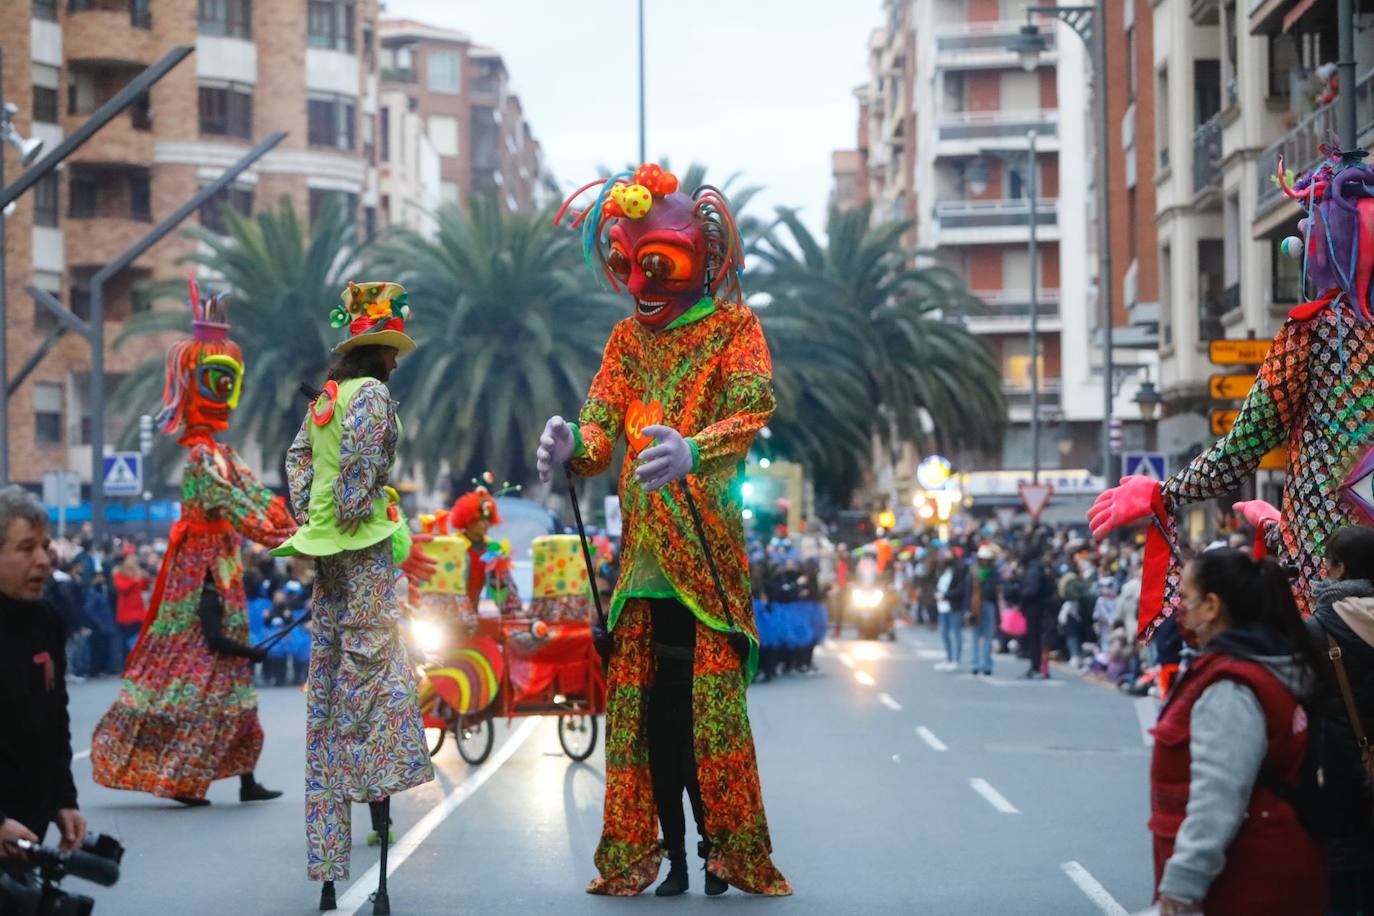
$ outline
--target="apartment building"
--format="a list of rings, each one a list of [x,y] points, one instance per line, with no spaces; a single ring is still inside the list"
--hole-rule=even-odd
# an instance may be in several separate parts
[[[410,20],[383,20],[380,26],[383,92],[390,99],[404,99],[405,110],[419,117],[439,158],[440,203],[466,203],[475,194],[491,195],[509,212],[527,211],[541,205],[547,197],[548,182],[544,172],[542,150],[525,119],[519,96],[511,91],[509,76],[501,55],[493,49],[476,44],[463,32],[435,27]],[[384,110],[384,129],[392,116],[390,107]]]
[[[1208,376],[1224,370],[1209,363],[1208,342],[1221,338],[1272,337],[1292,307],[1317,292],[1302,289],[1301,262],[1281,256],[1277,247],[1285,236],[1297,233],[1298,207],[1282,195],[1273,179],[1281,154],[1286,167],[1300,173],[1323,159],[1317,147],[1331,138],[1336,127],[1334,104],[1321,101],[1327,86],[1315,71],[1337,58],[1337,4],[1294,0],[1163,0],[1153,7],[1152,77],[1157,98],[1154,145],[1160,312],[1159,339],[1164,416],[1159,423],[1159,445],[1178,465],[1217,435],[1209,423],[1209,409],[1222,406],[1208,400]],[[1360,144],[1374,143],[1374,3],[1356,3],[1356,85],[1340,89],[1355,93]],[[1260,495],[1272,496],[1281,484],[1277,470],[1258,481]],[[1199,513],[1192,521],[1196,528],[1206,523]]]
[[[376,72],[376,0],[310,0],[297,4],[247,0],[11,0],[0,5],[0,46],[4,53],[4,93],[20,108],[16,121],[21,132],[42,138],[51,148],[144,68],[178,45],[192,45],[196,51],[24,197],[6,223],[8,356],[15,367],[35,352],[53,323],[24,290],[30,283],[48,291],[83,318],[89,307],[89,279],[99,268],[121,254],[268,133],[286,130],[288,137],[197,216],[212,229],[221,223],[224,203],[245,214],[288,197],[302,214],[314,214],[333,197],[357,217],[360,233],[374,231],[378,198],[375,151],[378,92]],[[88,483],[90,420],[86,398],[90,360],[85,341],[66,335],[10,400],[9,431],[12,477],[35,485],[47,470],[72,469]],[[149,281],[178,276],[193,243],[174,232],[113,280],[106,292],[107,340],[114,340],[124,319],[151,306]],[[156,349],[151,346],[107,352],[107,389],[113,390],[125,372]],[[132,418],[107,416],[106,442],[116,442]],[[5,173],[13,179],[21,169],[8,149]]]

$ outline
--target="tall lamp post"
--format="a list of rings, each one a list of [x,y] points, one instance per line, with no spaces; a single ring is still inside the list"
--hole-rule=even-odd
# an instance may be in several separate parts
[[[1139,409],[1143,421],[1146,427],[1146,450],[1154,448],[1150,440],[1149,432],[1157,413],[1162,397],[1152,381],[1148,380],[1141,383],[1133,400]]]
[[[1101,436],[1104,482],[1110,484],[1118,477],[1110,433],[1114,397],[1112,268],[1108,214],[1109,204],[1109,134],[1106,89],[1105,15],[1104,0],[1097,0],[1092,6],[1031,6],[1026,9],[1027,22],[1006,46],[1018,55],[1022,68],[1032,73],[1038,66],[1040,55],[1047,47],[1047,42],[1039,27],[1030,19],[1037,14],[1063,21],[1080,37],[1091,52],[1098,119],[1098,179],[1100,202],[1098,213],[1099,263],[1098,291],[1103,335],[1103,392],[1104,400]]]

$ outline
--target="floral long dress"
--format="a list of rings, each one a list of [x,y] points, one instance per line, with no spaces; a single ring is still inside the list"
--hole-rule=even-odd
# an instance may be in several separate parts
[[[352,803],[378,801],[434,778],[418,702],[418,683],[399,633],[399,608],[393,591],[397,573],[390,539],[366,548],[317,557],[313,596],[311,660],[307,688],[306,830],[309,877],[313,880],[345,880],[349,877]],[[367,517],[387,480],[394,459],[399,432],[394,403],[381,382],[367,382],[343,409],[339,475],[333,486],[337,515],[343,519]],[[307,518],[314,473],[307,416],[288,454],[287,470],[293,510],[298,518]]]
[[[92,740],[91,757],[95,782],[111,788],[148,792],[161,797],[203,797],[211,781],[253,771],[263,743],[249,659],[213,651],[205,642],[197,612],[207,573],[212,574],[223,602],[223,635],[240,643],[248,640],[247,606],[242,581],[240,534],[267,546],[275,546],[291,534],[295,526],[282,501],[260,483],[232,448],[204,437],[192,445],[182,480],[182,516],[174,527],[140,638],[128,661],[119,698],[98,724]]]
[[[639,484],[632,459],[624,461],[618,486],[623,515],[622,568],[609,616],[616,648],[608,673],[605,826],[594,860],[600,874],[586,889],[592,894],[637,895],[656,878],[662,854],[650,778],[646,709],[655,668],[648,598],[673,596],[696,616],[692,698],[694,746],[714,873],[751,894],[788,895],[792,888],[771,860],[771,844],[745,696],[747,680],[757,663],[757,643],[737,475],[756,432],[766,424],[774,408],[770,357],[759,321],[751,310],[736,303],[704,299],[663,332],[648,332],[633,317],[616,325],[576,426],[579,447],[570,465],[577,474],[594,475],[608,468],[619,435],[635,444],[643,427],[660,421],[687,436],[695,458],[692,473],[681,482],[651,493]],[[727,622],[682,490],[689,489],[699,509],[734,622],[751,640],[750,658],[742,665],[726,639]]]

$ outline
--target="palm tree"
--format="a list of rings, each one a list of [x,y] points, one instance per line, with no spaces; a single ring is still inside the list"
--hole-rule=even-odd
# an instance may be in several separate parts
[[[232,439],[255,438],[271,461],[284,453],[298,429],[306,406],[298,383],[321,384],[339,331],[329,326],[328,313],[349,279],[353,279],[359,252],[354,223],[340,206],[327,205],[307,229],[287,197],[275,208],[248,219],[226,208],[227,234],[222,236],[198,226],[186,232],[199,243],[199,251],[186,259],[221,278],[212,285],[232,290],[232,336],[243,348],[247,365],[241,400],[231,430]],[[115,401],[143,412],[154,412],[163,384],[162,359],[156,358],[135,369],[115,394]],[[176,330],[189,332],[189,312],[183,309],[143,313],[126,322],[115,346],[133,338]]]
[[[956,274],[941,266],[915,267],[901,239],[913,226],[908,220],[871,225],[867,206],[847,212],[830,212],[827,246],[822,246],[791,210],[779,210],[778,226],[787,230],[788,245],[779,240],[775,227],[758,247],[767,268],[757,283],[772,301],[760,312],[774,350],[780,406],[774,430],[785,447],[818,469],[818,482],[833,488],[854,484],[854,472],[866,464],[873,434],[894,448],[902,441],[940,448],[993,446],[999,439],[1005,415],[998,368],[987,348],[956,319],[978,305]],[[928,415],[935,431],[926,440],[920,411]]]
[[[599,290],[595,278],[582,261],[578,234],[552,225],[552,211],[530,214],[506,214],[492,198],[476,197],[467,211],[452,206],[437,213],[437,231],[432,241],[406,229],[394,232],[380,241],[370,259],[378,272],[406,285],[415,311],[411,325],[423,348],[424,372],[399,372],[394,387],[403,404],[422,405],[424,416],[409,423],[407,452],[421,462],[431,479],[446,461],[460,480],[486,469],[509,480],[527,479],[532,468],[533,448],[549,414],[574,412],[585,396],[611,328],[627,311],[622,299]]]

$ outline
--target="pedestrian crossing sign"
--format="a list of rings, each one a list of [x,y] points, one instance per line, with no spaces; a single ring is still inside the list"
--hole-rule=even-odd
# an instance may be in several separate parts
[[[1165,454],[1157,452],[1123,452],[1122,468],[1124,476],[1142,476],[1161,483],[1165,481],[1167,475]]]
[[[139,496],[143,490],[143,477],[142,454],[135,452],[126,452],[105,456],[103,460],[103,489],[106,496]]]

